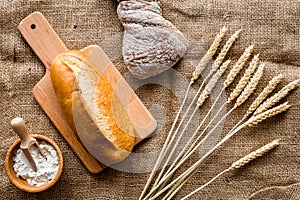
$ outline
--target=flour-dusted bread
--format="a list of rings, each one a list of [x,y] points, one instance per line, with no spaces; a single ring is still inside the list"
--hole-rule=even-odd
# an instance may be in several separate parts
[[[181,31],[180,31],[169,21],[163,17],[161,9],[157,0],[146,1],[127,0],[129,1],[121,1],[117,10],[119,18],[124,27],[124,33],[122,53],[123,53],[123,59],[129,70],[136,78],[144,79],[156,75],[174,66],[184,55],[187,49],[188,41]]]
[[[81,51],[70,50],[58,55],[54,60],[51,66],[51,77],[54,89],[58,100],[72,129],[77,131],[79,138],[90,153],[99,161],[107,165],[119,162],[126,158],[130,153],[135,143],[134,129],[130,119],[124,107],[110,84],[105,77],[101,75],[93,64],[89,62],[86,55]]]

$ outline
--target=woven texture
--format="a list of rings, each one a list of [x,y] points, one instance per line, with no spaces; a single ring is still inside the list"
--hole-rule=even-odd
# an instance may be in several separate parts
[[[159,84],[138,81],[130,77],[121,57],[121,42],[123,28],[117,17],[117,0],[81,0],[77,1],[55,0],[24,0],[20,1],[0,0],[0,94],[1,98],[0,109],[0,139],[1,143],[0,158],[0,199],[137,199],[150,173],[130,173],[108,168],[99,174],[94,175],[88,172],[69,146],[34,99],[31,91],[35,84],[43,77],[45,70],[43,65],[16,28],[22,19],[35,11],[41,12],[46,18],[69,49],[80,49],[92,44],[99,44],[107,53],[121,73],[130,79],[130,84],[141,85],[135,88],[138,95],[156,118],[159,124],[159,131],[151,138],[147,139],[135,148],[134,152],[157,152],[161,147],[185,92],[176,77],[168,72],[155,79],[156,83],[162,83],[165,79],[169,87]],[[164,17],[169,20],[189,38],[189,49],[185,57],[174,68],[179,76],[188,82],[197,63],[211,44],[221,27],[227,26],[230,34],[239,29],[244,30],[227,57],[236,61],[248,45],[255,44],[254,54],[260,53],[260,60],[267,61],[264,75],[258,88],[249,99],[253,100],[273,76],[282,72],[284,79],[279,88],[291,81],[300,78],[300,2],[296,0],[268,0],[264,1],[254,0],[233,1],[229,0],[162,0],[161,4]],[[193,197],[195,199],[247,199],[256,192],[268,187],[293,184],[300,182],[300,135],[300,117],[299,98],[300,90],[296,90],[288,96],[289,104],[293,105],[287,112],[267,120],[256,126],[243,130],[227,142],[211,156],[175,197],[175,200],[189,193],[243,156],[274,139],[281,138],[281,145],[273,151],[238,170],[222,177]],[[23,117],[27,123],[33,125],[33,132],[52,138],[61,148],[64,158],[64,167],[62,177],[54,187],[39,194],[29,194],[18,189],[9,181],[4,168],[4,160],[9,147],[18,138],[9,125],[12,118],[18,116]],[[243,115],[250,103],[246,103],[229,117],[223,127],[223,132],[228,131]],[[278,199],[263,191],[257,199]],[[143,159],[131,164],[132,170],[149,161]],[[180,171],[189,166],[199,156],[195,155]],[[210,104],[204,104],[200,116],[208,110]],[[279,199],[289,199],[289,195],[280,195],[278,190]],[[299,197],[299,190],[293,190],[293,195]],[[227,92],[227,97],[233,86],[232,85]],[[193,125],[189,129],[196,129]]]
[[[254,194],[250,197],[250,200],[266,200],[277,199],[281,199],[298,200],[300,197],[299,193],[300,191],[299,184],[291,184],[293,185],[283,186],[276,186],[267,188],[263,190],[261,190]]]

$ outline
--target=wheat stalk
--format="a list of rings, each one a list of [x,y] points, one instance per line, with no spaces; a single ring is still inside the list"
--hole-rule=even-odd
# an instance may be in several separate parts
[[[252,73],[254,72],[257,67],[259,59],[259,54],[257,54],[252,60],[244,75],[239,82],[236,88],[240,88],[239,89],[235,89],[230,95],[232,97],[240,94],[237,94],[238,90],[242,89],[247,85],[246,89],[238,100],[235,106],[236,107],[240,106],[243,102],[247,100],[248,97],[252,94],[256,87],[263,73],[264,67],[263,63],[259,69],[251,80],[250,83],[247,84],[250,78]],[[198,105],[202,105],[207,97],[209,96],[210,92],[211,91],[207,90],[203,92],[202,96],[200,96],[198,101]],[[203,133],[207,129],[210,124],[209,122],[209,124],[202,132],[199,136],[194,142],[191,147],[187,152],[189,152],[194,145],[199,140]],[[221,109],[219,109],[218,113],[224,107],[222,106],[221,105]],[[229,98],[227,102],[228,103],[232,100]],[[198,127],[196,131],[197,131],[201,128],[199,127]],[[212,122],[215,118],[215,116],[212,120]],[[192,137],[194,138],[194,137],[195,132]],[[244,120],[243,118],[240,123]],[[186,153],[184,156],[188,155]],[[237,126],[239,125],[241,124],[237,124]],[[226,114],[230,114],[230,111],[229,113]],[[199,126],[202,126],[202,122],[201,125]],[[223,67],[219,68],[222,69],[222,68]],[[234,70],[234,69],[235,68],[231,69]]]
[[[202,106],[205,101],[209,96],[211,92],[219,78],[220,77],[221,77],[228,67],[230,60],[229,60],[224,63],[223,64],[218,71],[211,80],[208,84],[205,89],[200,96],[198,100],[197,105],[198,107]],[[178,160],[183,154],[187,147],[191,142],[194,137],[195,139],[196,134],[200,129],[203,124],[204,121],[201,122],[201,123],[190,139],[187,144],[182,150],[179,154],[179,155],[175,160],[175,162],[174,162],[166,173],[166,174],[170,172],[172,170],[170,170]],[[207,129],[211,123],[209,123],[206,127],[183,156],[184,157],[188,156],[188,155],[192,149],[196,144],[196,143],[201,137]],[[208,115],[212,110],[212,109],[216,104],[216,103],[220,97],[221,94],[225,88],[223,87],[219,95],[213,104],[211,108],[203,120],[207,120],[205,119],[209,116]],[[213,118],[212,121],[213,121],[226,104],[223,104],[217,113]],[[230,114],[233,110],[232,110],[226,114],[226,116]],[[193,115],[192,113],[191,117],[194,115],[195,111],[194,109]],[[185,132],[186,128],[186,126],[184,129]],[[189,119],[188,124],[190,121]],[[165,175],[164,178],[166,177]]]
[[[266,119],[276,115],[285,111],[289,108],[290,108],[290,105],[288,105],[288,102],[286,102],[282,104],[271,109],[259,114],[252,117],[246,122],[245,122],[247,126],[252,126],[259,123],[260,122]]]
[[[140,198],[146,200],[154,200],[168,190],[167,195],[162,199],[171,199],[176,193],[196,171],[205,160],[209,156],[224,143],[243,128],[251,126],[280,113],[286,110],[290,107],[287,102],[272,109],[268,109],[284,97],[278,98],[292,90],[291,88],[296,86],[285,87],[281,93],[277,94],[277,97],[270,98],[272,103],[265,103],[264,111],[256,115],[254,115],[241,125],[247,115],[242,120],[202,157],[186,170],[172,181],[170,181],[173,175],[180,166],[202,145],[208,140],[215,130],[226,118],[231,112],[248,99],[255,89],[262,75],[264,69],[264,65],[260,65],[257,70],[258,62],[258,55],[254,56],[248,68],[240,81],[229,98],[232,101],[237,98],[235,105],[217,123],[202,139],[202,135],[211,123],[219,113],[222,108],[227,105],[227,102],[222,105],[218,112],[209,123],[196,140],[186,152],[184,151],[190,146],[185,146],[183,150],[165,174],[163,173],[168,162],[165,163],[152,188],[148,194],[144,196],[155,174],[155,170],[157,170],[163,160],[165,155],[169,152],[169,148],[175,139],[175,137],[184,121],[187,114],[191,108],[191,106],[196,99],[207,79],[211,78],[202,93],[198,99],[197,106],[187,122],[176,142],[167,160],[168,161],[186,129],[194,115],[198,107],[202,105],[215,87],[216,83],[228,67],[230,60],[222,64],[227,53],[239,35],[240,30],[233,34],[222,49],[216,60],[213,64],[211,71],[201,85],[191,104],[187,109],[172,137],[169,135],[171,139],[166,141],[162,151],[163,156],[159,157]],[[245,65],[253,50],[254,46],[250,45],[245,51],[229,73],[227,77],[220,93],[210,109],[204,119],[206,119],[220,97],[222,92],[231,84],[237,75]],[[216,43],[212,45],[208,53],[202,58],[199,65],[194,72],[189,87],[197,79],[203,70],[201,66],[209,59],[206,56],[213,56],[221,41],[220,36],[224,37],[221,28],[219,36],[214,39]],[[274,77],[269,84],[252,104],[248,110],[256,109],[259,104],[269,95],[279,82],[280,77]],[[249,162],[260,154],[256,152],[232,164],[226,171],[236,169]],[[190,145],[204,122],[203,120],[186,145]],[[175,120],[169,133],[170,135],[173,130],[173,126],[176,122]],[[265,147],[266,152],[270,146]],[[200,138],[201,142],[197,143]],[[253,78],[251,77],[254,72]],[[298,83],[293,85],[298,85]]]
[[[172,137],[172,134],[179,117],[179,115],[181,112],[183,108],[184,103],[185,103],[191,86],[194,82],[195,80],[199,78],[199,76],[207,65],[210,59],[209,58],[213,56],[215,53],[221,41],[224,37],[226,32],[227,32],[227,28],[223,27],[220,31],[220,32],[216,37],[214,42],[206,54],[200,61],[200,62],[193,73],[189,86],[186,92],[185,97],[180,107],[180,109],[176,116],[175,120],[174,120],[170,131],[169,132],[165,142],[161,151],[148,180],[139,199],[141,200],[144,196],[151,183],[151,182],[154,177],[159,165],[161,164],[163,159],[171,144],[175,138],[181,125],[193,103],[200,92],[206,80],[213,74],[214,70],[210,70],[212,71],[210,73],[203,82],[200,87],[194,98],[190,104],[187,110],[181,120],[179,124]],[[225,46],[227,47],[222,49],[222,56],[219,55],[217,59],[218,62],[223,61],[223,60],[230,48],[234,42],[238,37],[240,31],[238,31],[234,34],[233,34],[227,42]],[[219,65],[217,62],[214,62],[214,69]]]
[[[283,74],[279,74],[279,75],[274,77],[263,90],[259,95],[253,102],[248,109],[246,115],[246,117],[252,114],[257,108],[265,99],[276,87],[281,81],[283,76],[281,75]]]
[[[230,132],[208,152],[199,160],[190,167],[183,173],[166,186],[158,192],[152,197],[149,199],[152,200],[156,198],[169,189],[173,190],[173,191],[182,186],[186,181],[189,177],[191,177],[207,157],[210,155],[218,148],[229,139],[238,132],[242,129],[248,126],[251,126],[271,117],[283,112],[287,110],[290,106],[291,105],[287,105],[287,102],[283,104],[267,111],[257,116],[251,117],[248,121],[243,124],[239,126],[231,132]],[[204,139],[205,141],[218,125],[216,125],[205,137]]]
[[[195,108],[185,126],[178,137],[172,149],[169,154],[169,155],[164,164],[152,188],[152,192],[154,187],[155,188],[157,187],[155,186],[159,183],[159,179],[163,176],[163,173],[166,168],[167,164],[170,160],[175,151],[176,148],[187,128],[197,110],[204,102],[208,97],[211,91],[215,86],[215,85],[220,77],[221,77],[228,67],[230,62],[230,60],[229,60],[222,64],[222,65],[209,82],[204,91],[202,92],[201,97],[202,97],[207,94],[207,95],[201,104],[200,106],[198,103],[196,108]],[[202,121],[199,127],[200,128],[203,124],[206,119],[209,115],[212,110],[212,109],[216,104],[223,90],[222,90],[218,97],[216,99],[211,108],[208,112],[205,117]],[[183,153],[184,149],[188,147],[185,146],[183,150],[179,155],[174,162],[175,163],[180,157]],[[174,165],[172,165],[166,173],[167,174]],[[178,129],[177,129],[174,134],[177,134],[178,130]],[[179,128],[181,125],[181,121],[178,127]],[[191,140],[193,138],[190,138],[190,142]],[[188,144],[190,144],[189,141]],[[184,117],[185,119],[185,114]],[[195,132],[194,135],[196,134]]]
[[[225,57],[231,47],[238,37],[241,30],[239,30],[234,33],[228,40],[222,49],[216,60],[213,65],[211,70],[209,74],[202,83],[199,89],[184,115],[181,120],[171,139],[170,138],[168,134],[166,141],[169,143],[165,146],[164,144],[163,149],[162,148],[163,153],[161,152],[153,170],[145,186],[141,196],[140,195],[140,199],[144,196],[155,174],[154,169],[156,169],[156,166],[161,164],[162,160],[166,153],[166,151],[168,151],[178,132],[178,131],[182,124],[195,99],[198,95],[207,79],[210,78],[213,73],[218,69]],[[217,81],[217,76],[221,74],[222,75],[228,67],[230,62],[231,61],[226,61],[220,68],[217,73],[216,77],[211,78],[215,80],[210,81],[210,86],[207,88],[213,88]],[[152,192],[158,182],[158,180],[162,175],[162,174],[165,169],[167,163],[166,161],[151,190]],[[205,103],[204,102],[208,97],[210,93],[208,89],[206,89],[206,90],[202,92],[202,96],[201,98],[203,102],[201,104]],[[201,106],[198,103],[197,106],[190,117],[187,124],[184,128],[184,130],[186,130],[187,126],[191,120],[196,111],[197,108]],[[172,148],[171,153],[167,159],[168,160],[170,159],[176,145],[175,145],[173,149]],[[184,132],[184,131],[182,131],[180,136],[178,137],[181,138]],[[169,135],[173,130],[173,125],[172,128],[170,132],[169,131]],[[192,81],[191,81],[189,85],[190,85],[194,82]],[[195,75],[194,73],[195,77],[191,79],[197,78],[196,77],[196,73]],[[174,126],[175,122],[175,120],[173,124]]]
[[[183,101],[179,111],[173,123],[166,140],[161,151],[153,169],[147,182],[139,199],[141,200],[144,196],[151,183],[151,182],[154,177],[159,165],[162,163],[163,159],[165,156],[176,136],[187,114],[197,97],[205,83],[207,79],[209,79],[214,72],[219,66],[219,62],[222,62],[230,48],[234,42],[238,37],[240,31],[236,31],[230,38],[222,49],[220,55],[216,58],[218,59],[214,62],[214,66],[210,73],[205,79],[202,83],[198,91],[189,106],[181,120],[174,133],[173,136],[171,136],[175,127],[175,125],[177,122],[179,115],[181,112],[187,96],[190,87],[193,83],[199,76],[207,64],[204,63],[208,62],[206,58],[202,58],[204,59],[200,61],[199,67],[196,67],[196,72],[194,73]],[[208,54],[213,56],[213,52],[216,48],[217,50],[216,44],[213,44],[211,48],[209,49],[211,50]],[[156,181],[155,182],[153,188],[157,183],[158,179],[161,177],[162,173],[164,170],[167,163],[165,163]],[[226,32],[224,27],[223,31],[221,28],[221,31],[220,36],[216,37],[218,41],[221,40],[222,35]],[[168,161],[171,156],[170,154],[167,159]],[[196,109],[195,109],[193,113],[195,113]],[[192,117],[191,117],[189,121],[190,121]]]
[[[226,33],[228,29],[225,27],[223,27],[217,35],[214,40],[212,45],[211,45],[209,49],[206,53],[202,58],[194,71],[192,75],[191,81],[191,85],[192,84],[198,79],[200,75],[203,71],[209,62],[215,54],[218,48]]]
[[[204,91],[202,92],[200,97],[198,98],[203,102],[198,103],[196,108],[200,107],[208,97],[211,91],[215,86],[218,80],[226,70],[228,67],[230,63],[230,60],[229,60],[225,62],[224,62],[218,71],[217,71],[209,82]],[[187,127],[196,111],[196,109],[195,109],[189,119],[186,126],[185,126],[172,150],[163,167],[163,168],[158,176],[158,177],[149,193],[146,197],[145,199],[150,196],[151,193],[155,192],[155,190],[157,190],[162,183],[163,182],[158,180],[160,179],[163,174],[162,172],[164,171],[167,163],[171,157],[179,141]],[[181,122],[175,132],[176,135],[178,131],[178,129],[181,125]],[[185,114],[183,118],[185,118],[186,115]],[[216,100],[214,104],[215,105],[217,100]],[[167,178],[164,179],[168,179],[168,176]],[[175,139],[175,137],[172,138]],[[220,96],[217,98],[218,99]]]
[[[259,60],[259,54],[258,54],[256,55],[255,55],[246,71],[243,76],[240,80],[235,88],[231,93],[229,98],[228,101],[229,102],[233,101],[234,99],[238,97],[245,87],[250,79],[255,70],[257,69]]]
[[[272,142],[267,144],[260,148],[255,151],[254,151],[235,162],[227,169],[223,171],[214,177],[203,185],[184,197],[180,200],[185,200],[187,199],[204,188],[210,184],[215,180],[221,176],[225,173],[230,171],[233,170],[238,169],[244,166],[255,159],[261,156],[262,156],[280,144],[278,138],[277,140],[273,140]],[[170,199],[175,195],[178,190],[176,192],[176,189],[173,193],[175,194],[173,194],[169,192],[168,191],[169,195],[168,199]]]
[[[199,144],[195,147],[196,143],[201,137],[218,114],[225,104],[221,107],[216,115],[201,133],[186,152],[178,164],[177,164],[175,168],[171,168],[174,167],[174,163],[178,161],[178,159],[182,156],[184,151],[184,150],[188,148],[185,146],[167,172],[165,176],[163,176],[163,180],[166,181],[168,180],[170,176],[183,162],[184,161],[198,148],[201,143]],[[225,72],[226,68],[226,64],[223,64],[222,66],[211,80],[199,98],[198,105],[201,106],[209,95],[219,77]],[[254,90],[257,85],[259,80],[262,75],[263,70],[265,65],[261,65],[248,85],[246,91],[248,92],[242,94],[244,101],[248,98],[248,97]],[[203,121],[202,122],[190,139],[187,144],[189,145],[190,144],[192,139],[196,136],[196,134],[202,125]],[[221,121],[225,119],[236,107],[235,107],[229,111],[223,118]],[[159,183],[158,179],[155,184],[155,186]],[[212,108],[211,108],[208,113],[210,113]],[[216,100],[213,105],[214,108],[214,106],[216,102]],[[192,117],[195,111],[194,109],[194,111],[191,117]],[[206,119],[207,115],[206,115],[204,119]],[[184,129],[185,132],[187,126]],[[224,88],[223,87],[222,92]]]
[[[169,184],[155,194],[151,198],[151,194],[149,197],[150,199],[154,199],[167,190],[171,188],[171,189],[168,193],[168,194],[173,191],[177,192],[181,187],[200,165],[210,154],[226,141],[231,137],[237,132],[246,126],[251,124],[252,123],[257,123],[263,120],[282,112],[288,108],[290,106],[286,107],[282,106],[277,109],[274,109],[255,119],[253,118],[251,123],[245,123],[242,125],[238,127],[224,138],[210,151],[198,161],[192,167],[187,170],[181,175]],[[208,138],[209,136],[214,130],[218,125],[218,123],[214,128],[214,129],[209,132],[205,138]],[[169,180],[169,175],[164,179]],[[172,169],[170,175],[174,173]],[[220,121],[221,122],[224,118]],[[198,148],[197,146],[195,149]],[[201,143],[197,144],[200,145],[200,144]],[[182,161],[181,164],[183,163]]]
[[[260,115],[258,114],[262,113],[277,103],[283,98],[287,95],[288,95],[290,91],[291,91],[297,87],[299,86],[299,82],[300,80],[297,80],[293,81],[280,90],[280,91],[268,99],[262,104],[260,105],[254,113],[254,115]]]
[[[247,61],[251,55],[252,52],[254,48],[254,45],[252,45],[247,48],[246,48],[244,52],[237,62],[233,67],[229,74],[228,74],[227,78],[224,83],[225,88],[227,88],[233,81],[237,75],[241,70],[244,66]]]
[[[217,83],[219,79],[224,73],[228,68],[231,61],[232,60],[227,60],[227,61],[223,63],[219,70],[216,72],[207,85],[204,90],[201,94],[198,99],[197,106],[200,107],[204,104],[205,101],[209,96]]]
[[[261,64],[256,72],[250,80],[250,81],[245,88],[242,93],[237,100],[234,106],[237,107],[238,107],[247,100],[252,93],[253,93],[257,86],[263,74],[263,73],[265,66],[264,64]]]
[[[143,200],[142,199],[146,193],[150,185],[152,180],[154,177],[156,172],[161,164],[166,152],[167,147],[170,141],[171,139],[172,141],[172,133],[179,118],[180,114],[187,99],[189,93],[190,87],[191,89],[191,84],[189,84],[185,94],[185,96],[182,102],[178,112],[173,122],[170,130],[165,141],[161,151],[156,161],[149,177],[141,194],[139,198],[139,200]]]

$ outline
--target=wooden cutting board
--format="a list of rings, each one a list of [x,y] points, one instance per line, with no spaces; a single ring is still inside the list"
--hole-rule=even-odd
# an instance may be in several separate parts
[[[64,44],[59,38],[42,14],[38,12],[34,12],[23,20],[18,27],[22,35],[46,67],[46,75],[37,83],[33,89],[33,94],[36,100],[71,147],[86,167],[91,173],[98,173],[106,167],[96,160],[84,147],[77,136],[77,134],[72,131],[66,120],[58,102],[53,88],[50,76],[50,69],[52,61],[57,55],[67,49]],[[116,92],[120,99],[126,101],[126,109],[136,131],[136,144],[151,134],[156,129],[157,125],[156,121],[140,100],[126,81],[115,67],[103,50],[98,45],[91,45],[81,50],[88,55],[88,59],[96,65],[100,71],[105,76],[112,86],[116,88]]]

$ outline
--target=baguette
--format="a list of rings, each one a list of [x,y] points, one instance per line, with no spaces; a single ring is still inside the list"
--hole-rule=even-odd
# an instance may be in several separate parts
[[[105,77],[100,74],[95,66],[91,63],[83,52],[74,50],[69,50],[60,54],[53,60],[50,73],[53,86],[59,103],[71,128],[78,133],[78,136],[88,151],[98,160],[102,163],[107,165],[119,162],[125,159],[130,153],[135,143],[134,128],[128,115],[124,107],[110,84]]]

